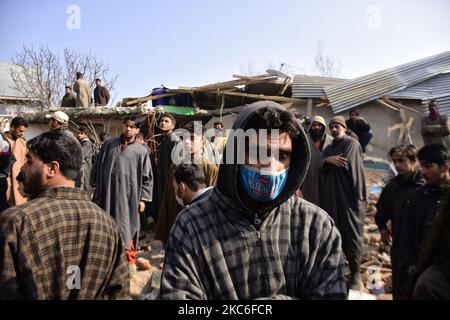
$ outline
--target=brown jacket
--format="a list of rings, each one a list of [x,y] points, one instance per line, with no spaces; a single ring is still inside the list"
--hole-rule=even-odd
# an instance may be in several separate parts
[[[86,193],[76,188],[64,187],[47,188],[26,204],[6,210],[0,216],[0,299],[31,299],[35,300],[72,299],[90,300],[97,299],[122,299],[128,297],[130,286],[129,270],[118,228],[112,217],[93,203]]]
[[[73,90],[77,93],[76,103],[76,107],[89,108],[90,105],[92,100],[91,92],[91,89],[88,83],[85,79],[80,79],[76,80],[73,86]]]
[[[173,175],[177,167],[176,165],[172,163],[169,170],[169,175],[161,201],[159,208],[158,222],[156,228],[155,238],[166,244],[169,237],[170,231],[176,219],[178,214],[183,208],[175,201],[175,191],[173,185]],[[218,173],[218,167],[214,164],[209,164],[204,158],[202,162],[202,167],[205,174],[206,182],[206,187],[213,186],[216,184]]]
[[[26,142],[22,137],[16,140],[12,139],[11,135],[7,133],[6,137],[11,146],[11,150],[16,160],[12,166],[11,173],[8,178],[8,188],[7,195],[8,203],[12,206],[20,205],[25,203],[28,200],[20,194],[19,189],[19,184],[16,179],[16,178],[19,173],[21,168],[24,164],[26,159],[26,155],[27,151]]]
[[[108,90],[103,86],[97,86],[94,90],[94,100],[95,106],[107,106],[109,102],[110,98],[110,95]]]

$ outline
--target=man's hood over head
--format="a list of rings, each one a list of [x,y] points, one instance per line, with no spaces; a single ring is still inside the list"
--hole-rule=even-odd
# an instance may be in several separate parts
[[[287,182],[286,183],[281,194],[266,207],[262,212],[268,212],[290,198],[299,188],[308,170],[311,157],[309,143],[306,135],[302,127],[295,122],[298,127],[299,134],[297,138],[292,140],[293,147]],[[241,201],[238,190],[242,190],[238,185],[239,164],[237,164],[237,155],[246,150],[238,150],[238,144],[237,137],[230,133],[223,155],[223,158],[219,170],[217,185],[218,190],[224,195],[230,198],[240,208],[245,211],[252,211]],[[244,108],[239,114],[235,121],[232,129],[234,130],[246,128],[248,124],[257,111],[264,108],[271,108],[286,111],[284,107],[274,102],[268,101],[263,101],[251,104]],[[227,159],[227,148],[234,146],[233,159]]]

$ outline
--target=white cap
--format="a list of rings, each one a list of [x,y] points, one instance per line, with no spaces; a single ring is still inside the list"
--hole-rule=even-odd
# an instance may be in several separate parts
[[[61,123],[66,124],[69,122],[69,116],[65,113],[61,111],[56,111],[56,112],[46,115],[46,118],[50,119],[51,118],[55,119],[56,120]]]

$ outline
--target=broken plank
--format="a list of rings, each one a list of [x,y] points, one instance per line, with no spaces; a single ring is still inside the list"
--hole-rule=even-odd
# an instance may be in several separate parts
[[[277,96],[268,96],[261,94],[250,94],[238,92],[228,91],[222,91],[217,93],[219,94],[217,95],[226,95],[244,97],[256,99],[261,100],[267,100],[284,102],[288,102],[300,104],[304,104],[307,102],[304,99],[292,98]]]

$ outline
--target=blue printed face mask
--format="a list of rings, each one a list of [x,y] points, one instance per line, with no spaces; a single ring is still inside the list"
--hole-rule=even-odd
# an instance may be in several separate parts
[[[251,198],[260,201],[271,201],[279,196],[287,180],[288,174],[288,169],[277,172],[269,171],[262,169],[258,169],[245,165],[241,165],[239,168],[239,173],[242,187]]]

